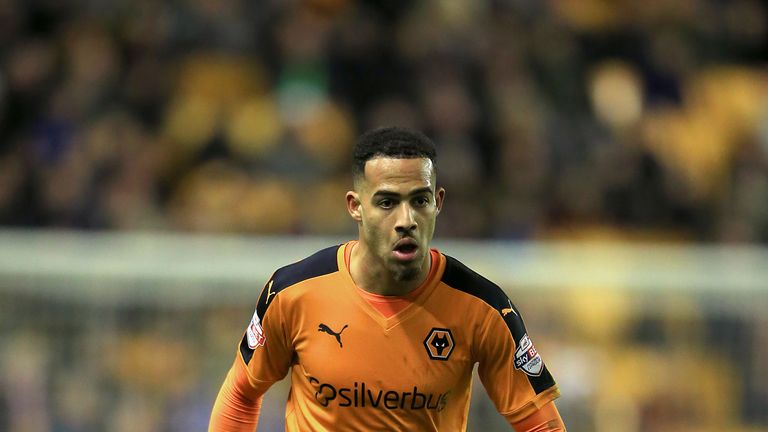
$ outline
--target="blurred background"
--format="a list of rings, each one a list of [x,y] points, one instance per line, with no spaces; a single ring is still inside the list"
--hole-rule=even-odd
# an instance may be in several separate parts
[[[768,4],[757,0],[426,0],[422,1],[286,0],[0,0],[0,430],[37,432],[205,430],[210,407],[251,314],[260,288],[275,268],[301,258],[326,245],[356,237],[356,228],[345,212],[343,194],[350,188],[349,153],[356,135],[376,126],[400,125],[423,130],[439,145],[439,181],[447,190],[447,201],[438,221],[437,245],[502,285],[523,312],[529,330],[564,393],[558,404],[571,431],[768,431]],[[479,386],[470,419],[470,430],[506,430]],[[260,430],[281,430],[286,383],[280,383],[266,400]]]

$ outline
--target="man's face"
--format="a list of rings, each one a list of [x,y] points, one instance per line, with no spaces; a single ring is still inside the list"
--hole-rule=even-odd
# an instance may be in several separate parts
[[[348,208],[353,218],[358,221],[360,229],[360,240],[392,276],[395,280],[404,281],[412,280],[419,276],[428,264],[429,244],[433,236],[437,214],[442,206],[444,192],[442,188],[436,190],[434,166],[429,158],[415,158],[409,159],[378,157],[368,161],[365,166],[364,177],[356,182],[355,191],[347,193]]]

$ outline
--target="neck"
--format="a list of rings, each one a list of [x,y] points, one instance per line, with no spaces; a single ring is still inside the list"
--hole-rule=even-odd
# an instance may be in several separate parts
[[[354,283],[363,290],[377,295],[400,296],[407,294],[417,288],[425,281],[429,274],[431,261],[431,253],[427,254],[418,276],[414,279],[405,281],[397,280],[392,272],[388,270],[385,266],[368,248],[363,242],[358,242],[351,252],[349,270]]]

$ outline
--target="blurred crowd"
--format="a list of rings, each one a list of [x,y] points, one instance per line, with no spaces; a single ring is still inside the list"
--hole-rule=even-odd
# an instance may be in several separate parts
[[[344,212],[343,195],[350,186],[348,153],[356,136],[368,128],[396,124],[423,130],[439,144],[439,179],[449,196],[438,229],[446,236],[524,239],[591,231],[696,241],[768,242],[768,23],[765,3],[758,0],[547,0],[391,0],[387,1],[319,0],[108,0],[0,0],[0,224],[7,226],[299,234],[348,234],[355,228]]]

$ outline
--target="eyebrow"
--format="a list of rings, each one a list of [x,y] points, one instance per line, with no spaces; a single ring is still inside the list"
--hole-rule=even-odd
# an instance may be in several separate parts
[[[376,192],[371,196],[375,198],[378,197],[400,197],[401,194],[392,191],[384,190],[380,190]],[[407,196],[413,196],[422,194],[427,193],[431,195],[433,194],[431,188],[427,187],[416,189],[410,192]]]

